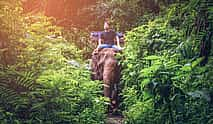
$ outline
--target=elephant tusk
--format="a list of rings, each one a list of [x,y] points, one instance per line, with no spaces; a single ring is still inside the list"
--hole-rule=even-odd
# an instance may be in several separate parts
[[[103,84],[104,87],[110,88],[110,86],[106,84]]]

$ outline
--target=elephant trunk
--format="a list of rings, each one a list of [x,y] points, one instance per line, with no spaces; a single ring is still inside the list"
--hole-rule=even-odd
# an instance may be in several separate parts
[[[117,86],[119,82],[119,80],[118,80],[120,76],[119,71],[119,67],[117,63],[119,62],[113,58],[110,58],[106,59],[104,66],[103,73],[104,90],[104,96],[109,98],[111,102],[112,108],[117,108],[118,102],[118,95]]]

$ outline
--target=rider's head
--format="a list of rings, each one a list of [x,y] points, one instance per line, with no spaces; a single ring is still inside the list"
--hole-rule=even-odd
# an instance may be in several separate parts
[[[104,24],[104,30],[109,30],[110,28],[110,26],[109,22],[105,21]]]

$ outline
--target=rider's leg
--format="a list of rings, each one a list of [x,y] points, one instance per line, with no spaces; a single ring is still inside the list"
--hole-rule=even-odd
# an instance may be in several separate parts
[[[102,44],[97,47],[99,48],[112,48],[112,45],[106,44]]]
[[[117,49],[115,50],[121,51],[123,49],[121,48],[116,45],[112,45],[112,48]]]

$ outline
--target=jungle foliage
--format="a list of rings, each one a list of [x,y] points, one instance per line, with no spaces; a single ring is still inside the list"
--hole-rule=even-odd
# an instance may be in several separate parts
[[[0,52],[0,124],[20,124],[24,123],[35,124],[52,123],[57,124],[61,123],[68,124],[73,123],[86,124],[97,123],[95,124],[105,123],[105,114],[107,103],[107,99],[103,98],[101,91],[102,85],[98,82],[90,81],[90,72],[84,67],[84,63],[82,59],[82,51],[72,42],[73,38],[65,39],[65,37],[63,29],[52,24],[53,19],[45,17],[41,15],[32,16],[23,14],[20,1],[8,1],[0,1]]]
[[[69,9],[69,4],[65,8],[66,12],[76,9],[72,16],[76,16],[74,19],[75,23],[61,27],[54,25],[61,21],[46,17],[39,13],[32,15],[32,13],[23,13],[23,9],[21,6],[21,0],[0,0],[0,123],[5,124],[20,124],[24,123],[35,124],[40,123],[95,124],[100,124],[105,123],[108,100],[102,96],[102,86],[100,82],[95,81],[91,81],[89,71],[85,69],[85,58],[89,58],[92,50],[96,47],[95,43],[89,42],[89,30],[102,30],[102,26],[104,19],[108,19],[113,23],[115,30],[125,31],[125,48],[120,57],[122,67],[121,94],[121,98],[120,108],[123,112],[126,124],[213,124],[213,51],[212,46],[213,36],[213,4],[211,0],[99,0],[92,0],[95,4],[83,9],[82,7]],[[87,22],[86,27],[77,28],[78,18],[83,22]],[[71,17],[70,13],[62,13]],[[69,0],[65,2],[74,2]],[[57,1],[54,1],[57,6]]]
[[[202,124],[208,124],[212,123],[213,111],[212,105],[213,97],[212,73],[213,67],[212,63],[213,57],[212,43],[213,39],[212,35],[213,27],[212,13],[213,3],[209,1],[201,0],[194,0],[187,2],[172,4],[165,10],[160,13],[160,15],[153,20],[146,23],[128,32],[126,36],[126,48],[124,52],[123,71],[123,75],[122,79],[123,89],[122,95],[124,99],[122,104],[127,123],[134,124],[140,124],[144,123],[149,124],[187,124],[191,123]]]

